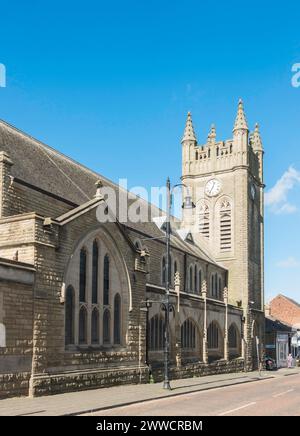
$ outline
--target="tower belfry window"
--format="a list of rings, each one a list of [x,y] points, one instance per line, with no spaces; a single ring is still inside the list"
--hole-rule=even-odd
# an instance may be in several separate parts
[[[220,210],[220,250],[223,251],[230,251],[232,248],[232,210],[230,202],[228,200],[224,200],[221,205]]]
[[[199,220],[199,231],[204,237],[209,238],[210,234],[210,219],[209,206],[205,203],[204,203],[200,205]]]

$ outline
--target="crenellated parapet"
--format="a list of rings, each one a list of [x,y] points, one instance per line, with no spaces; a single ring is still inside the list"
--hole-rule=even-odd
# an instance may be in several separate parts
[[[183,147],[182,156],[182,174],[183,178],[191,176],[204,175],[213,172],[220,172],[228,170],[238,166],[250,166],[252,173],[256,176],[259,181],[262,181],[262,158],[263,150],[258,125],[256,124],[254,132],[250,134],[242,100],[239,100],[237,115],[234,125],[232,138],[222,141],[217,141],[217,137],[215,125],[212,125],[205,144],[198,144],[195,133],[190,112],[188,116],[182,142]]]

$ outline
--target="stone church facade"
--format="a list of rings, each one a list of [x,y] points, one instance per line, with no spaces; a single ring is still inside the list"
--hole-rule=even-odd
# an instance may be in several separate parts
[[[34,396],[129,383],[147,383],[150,371],[156,382],[162,379],[165,316],[162,305],[166,280],[165,216],[162,212],[140,199],[139,207],[150,211],[154,218],[146,222],[120,221],[120,210],[111,211],[102,192],[109,187],[120,197],[120,188],[105,178],[4,122],[0,122],[0,397],[19,395]],[[193,208],[184,208],[182,221],[172,218],[170,293],[172,308],[170,315],[170,369],[172,378],[255,369],[258,361],[257,352],[263,349],[264,324],[263,299],[263,151],[258,125],[250,135],[243,106],[240,100],[232,140],[217,141],[214,126],[210,131],[206,145],[200,146],[197,142],[190,113],[187,118],[182,144],[182,182],[187,188]],[[99,222],[97,212],[111,217],[105,222]]]

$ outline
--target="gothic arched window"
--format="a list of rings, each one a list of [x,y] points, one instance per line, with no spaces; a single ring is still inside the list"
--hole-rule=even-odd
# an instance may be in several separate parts
[[[99,343],[99,313],[98,309],[94,308],[92,312],[91,327],[91,340],[93,344],[95,344]]]
[[[83,247],[80,252],[80,269],[79,288],[79,296],[80,302],[85,302],[86,300],[86,280],[87,260],[87,254],[85,249]]]
[[[208,204],[207,204],[203,202],[200,206],[199,215],[199,231],[201,235],[207,238],[211,237],[210,236],[210,213]]]
[[[193,268],[194,267],[190,266],[189,271],[189,290],[192,291],[193,291]]]
[[[79,344],[86,344],[87,342],[87,312],[85,307],[83,305],[80,309],[79,314]]]
[[[110,313],[108,309],[107,308],[104,312],[103,317],[103,343],[106,344],[110,344],[111,339],[110,338]]]
[[[219,347],[219,338],[220,334],[219,333],[219,329],[218,325],[214,322],[212,322],[209,326],[207,331],[208,345],[208,349],[218,349]]]
[[[64,310],[64,329],[65,336],[64,341],[67,350],[73,348],[69,345],[79,345],[83,349],[90,345],[97,349],[105,345],[105,349],[114,345],[119,346],[123,344],[128,323],[127,311],[123,311],[122,305],[128,306],[128,288],[126,268],[122,266],[122,260],[115,248],[110,249],[110,241],[104,237],[102,241],[100,229],[99,233],[93,232],[73,253],[68,264],[68,269],[65,273]]]
[[[202,288],[202,272],[200,268],[199,270],[199,274],[198,272],[199,277],[198,281],[199,285],[199,291],[201,294]]]
[[[230,251],[232,248],[232,210],[230,202],[228,200],[224,200],[221,204],[220,211],[220,250],[223,251]]]
[[[92,301],[93,305],[98,303],[98,266],[99,250],[97,241],[96,240],[93,242],[93,246],[92,267]]]
[[[65,304],[65,345],[75,344],[74,343],[74,337],[75,305],[75,294],[74,290],[72,286],[69,286],[66,291]]]
[[[109,297],[110,277],[110,262],[108,254],[106,254],[104,258],[104,265],[103,284],[103,304],[105,305],[109,305]]]
[[[181,329],[181,347],[184,349],[195,349],[196,347],[196,330],[195,325],[192,321],[188,319],[182,324]]]
[[[217,299],[219,295],[218,292],[218,274],[215,274],[215,284],[214,282],[215,290],[215,294],[214,294]]]
[[[238,346],[238,340],[237,342],[238,334],[237,329],[235,325],[233,324],[230,325],[228,332],[228,338],[229,348],[237,348]]]
[[[164,347],[164,337],[165,323],[163,319],[158,315],[154,315],[149,322],[149,349],[154,351],[155,350],[162,350]]]
[[[121,342],[121,298],[119,294],[116,294],[114,300],[114,344],[120,344]]]
[[[4,324],[2,323],[0,323],[0,347],[6,347],[6,328]]]
[[[198,272],[197,267],[195,264],[194,271],[194,291],[197,292],[198,292]]]
[[[175,275],[178,271],[178,266],[177,261],[174,261],[174,277]]]

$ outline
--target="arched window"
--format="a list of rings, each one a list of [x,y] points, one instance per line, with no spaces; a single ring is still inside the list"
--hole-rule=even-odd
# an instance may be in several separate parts
[[[218,275],[216,272],[215,277],[215,284],[214,282],[215,288],[215,297],[218,298]]]
[[[74,343],[74,324],[75,318],[74,320],[75,308],[75,296],[74,289],[70,286],[69,286],[66,291],[65,304],[65,345],[75,344]]]
[[[162,284],[165,285],[166,283],[166,260],[165,255],[162,260]]]
[[[110,276],[110,265],[109,256],[106,254],[104,258],[104,270],[103,281],[104,279],[103,286],[103,304],[105,305],[109,305],[109,296]]]
[[[95,240],[93,243],[93,248],[92,267],[92,303],[97,305],[98,301],[98,266],[99,250],[97,241]]]
[[[202,272],[200,268],[199,270],[199,274],[198,272],[199,278],[199,291],[201,294],[202,286]]]
[[[195,155],[196,160],[198,160],[198,150],[197,152],[196,150]]]
[[[163,350],[164,346],[164,337],[165,323],[163,319],[157,315],[154,315],[149,322],[149,349],[153,351],[158,350]]]
[[[175,275],[178,271],[178,266],[177,261],[174,261],[174,277]]]
[[[79,344],[86,344],[87,342],[87,314],[86,310],[84,306],[83,305],[80,309],[79,314]]]
[[[4,324],[2,323],[0,323],[0,347],[6,347],[6,329]]]
[[[199,218],[199,231],[204,237],[209,238],[210,234],[210,213],[208,204],[204,203],[202,203],[201,205],[200,203]]]
[[[98,344],[99,342],[99,313],[98,309],[94,308],[92,312],[91,327],[91,336],[92,344]]]
[[[207,331],[208,343],[208,349],[218,349],[219,347],[219,330],[218,325],[214,322],[212,322],[209,326]]]
[[[149,340],[149,348],[150,350],[154,350],[155,348],[155,336],[154,332],[155,326],[155,319],[153,316],[149,322],[148,328]]]
[[[219,154],[219,147],[216,147],[216,155],[218,158]]]
[[[83,247],[80,252],[80,271],[79,290],[79,296],[80,302],[85,302],[86,300],[86,274],[87,264],[86,266],[87,258],[86,251]]]
[[[236,326],[233,324],[230,325],[228,332],[228,338],[229,348],[234,348],[234,349],[238,347],[238,342],[237,337],[238,339],[238,334]]]
[[[110,344],[110,313],[108,309],[107,308],[104,312],[103,317],[103,343],[106,344]]]
[[[213,273],[211,276],[211,294],[212,298],[214,296],[214,292],[215,284],[214,285],[215,281],[215,277]]]
[[[189,271],[189,289],[192,293],[193,289],[193,268],[194,267],[190,266]]]
[[[232,248],[232,211],[230,202],[228,200],[224,200],[221,204],[220,211],[220,251],[230,251]]]
[[[71,345],[80,345],[83,349],[92,345],[94,350],[105,345],[105,350],[112,345],[125,345],[126,333],[129,321],[128,310],[123,310],[123,306],[128,307],[131,303],[127,269],[117,248],[107,235],[103,228],[96,231],[92,231],[70,257],[67,269],[64,273],[65,285],[62,289],[65,306],[63,310],[65,342],[66,350],[72,350]]]
[[[194,291],[197,292],[198,292],[198,272],[197,267],[195,264],[194,271]]]
[[[196,347],[196,330],[195,325],[192,321],[188,319],[182,324],[181,329],[181,347],[184,349],[195,349]]]
[[[118,346],[121,342],[121,299],[119,294],[116,294],[115,298],[114,299],[114,344],[118,344]]]

